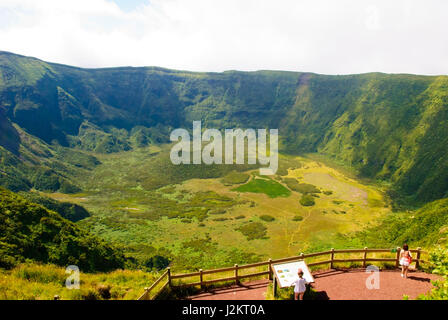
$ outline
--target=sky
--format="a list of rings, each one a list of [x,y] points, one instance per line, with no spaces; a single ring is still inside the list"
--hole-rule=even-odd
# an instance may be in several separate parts
[[[185,70],[219,72],[227,70],[282,70],[312,72],[327,74],[349,74],[371,72],[429,74],[448,74],[448,17],[448,1],[440,0],[216,0],[0,0],[0,50],[36,57],[48,61],[83,67],[154,66]]]

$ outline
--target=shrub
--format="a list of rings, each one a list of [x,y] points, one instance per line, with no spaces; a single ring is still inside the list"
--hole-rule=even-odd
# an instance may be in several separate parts
[[[315,186],[311,184],[302,183],[298,185],[298,192],[303,193],[301,194],[306,194],[321,193],[320,189],[319,189]]]
[[[313,197],[311,195],[305,194],[304,194],[300,200],[301,201],[299,201],[301,205],[306,207],[313,206],[315,205],[315,201]]]
[[[160,270],[164,269],[169,266],[170,262],[171,261],[167,258],[159,255],[155,255],[147,260],[145,264],[146,267],[151,270],[155,269],[156,270]]]
[[[32,181],[33,181],[33,185],[35,189],[43,191],[47,191],[54,192],[60,189],[61,185],[60,184],[60,180],[57,174],[53,171],[48,169],[40,168],[36,170],[35,174]]]
[[[111,298],[111,287],[110,285],[106,285],[102,284],[97,287],[97,289],[98,293],[101,298],[107,300]]]
[[[82,300],[100,300],[100,296],[98,292],[93,289],[87,289],[89,290],[82,291],[81,294]]]
[[[245,224],[244,225],[237,229],[236,230],[241,232],[242,234],[246,236],[248,240],[261,239],[266,239],[267,229],[262,223],[258,222],[253,222]]]
[[[71,194],[81,192],[82,190],[78,187],[72,184],[64,179],[61,179],[60,185],[59,192],[67,194]]]
[[[217,221],[220,222],[229,220],[229,218],[216,218],[214,219],[213,220],[213,221]]]
[[[264,215],[260,216],[260,219],[266,222],[271,222],[275,220],[275,218],[269,215]]]
[[[294,191],[298,191],[299,182],[294,178],[284,178],[283,181],[288,187],[290,189]]]
[[[210,211],[209,210],[209,214],[214,215],[218,215],[225,214],[226,212],[226,210],[224,209],[215,209]]]
[[[304,194],[310,194],[321,193],[320,189],[313,185],[304,183],[300,183],[294,178],[285,178],[284,181],[288,187],[290,189],[297,192]]]
[[[297,215],[293,218],[293,221],[295,221],[299,222],[303,220],[304,219],[303,216]]]
[[[443,280],[434,281],[435,288],[430,291],[427,295],[421,295],[417,298],[423,300],[448,300],[448,249],[439,247],[434,250],[430,252],[430,257],[429,259],[432,266],[432,273],[438,274],[443,276]]]

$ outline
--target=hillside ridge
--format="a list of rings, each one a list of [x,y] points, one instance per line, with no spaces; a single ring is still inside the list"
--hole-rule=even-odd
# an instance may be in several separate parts
[[[425,76],[402,74],[369,73],[356,75],[323,75],[311,73],[272,71],[205,73],[171,70],[157,67],[88,69],[76,68],[3,52],[0,57],[0,124],[8,129],[14,124],[48,144],[104,153],[126,151],[133,148],[131,140],[143,145],[156,142],[168,142],[169,132],[174,128],[185,127],[190,129],[192,121],[201,120],[204,128],[280,128],[281,147],[283,152],[296,154],[319,153],[342,162],[351,167],[364,177],[392,183],[392,196],[404,203],[422,204],[448,195],[448,151],[444,150],[448,137],[445,129],[448,118],[448,76]],[[0,136],[0,145],[11,151],[12,142]]]

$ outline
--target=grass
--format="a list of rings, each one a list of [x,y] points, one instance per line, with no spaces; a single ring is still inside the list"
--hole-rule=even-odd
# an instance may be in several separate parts
[[[240,192],[262,193],[266,194],[269,198],[283,197],[287,197],[291,195],[291,192],[281,184],[273,180],[269,179],[264,179],[256,178],[247,183],[232,190]]]
[[[247,182],[249,180],[250,176],[248,174],[240,172],[232,171],[232,172],[228,174],[222,179],[222,183],[227,186],[229,186],[239,184],[243,184]]]
[[[52,265],[28,264],[24,264],[8,271],[0,269],[0,300],[53,300],[54,296],[58,295],[62,300],[98,300],[110,299],[115,300],[136,300],[143,292],[143,288],[147,286],[154,281],[158,276],[154,273],[148,273],[140,271],[120,270],[108,273],[97,273],[93,274],[85,273],[80,273],[80,290],[70,290],[65,287],[65,282],[68,276],[65,272],[65,268]]]
[[[223,184],[223,178],[235,169],[220,173],[218,177],[205,178],[192,172],[186,174],[185,180],[174,183],[170,171],[161,188],[146,189],[147,181],[154,177],[157,181],[164,170],[166,158],[161,148],[154,147],[134,151],[103,155],[96,155],[101,164],[80,178],[77,183],[83,186],[84,193],[69,195],[47,193],[46,195],[68,202],[79,203],[90,212],[91,216],[77,223],[108,241],[118,243],[133,257],[142,262],[159,251],[164,251],[158,255],[170,257],[173,272],[229,266],[271,258],[278,258],[295,255],[311,247],[343,242],[339,235],[361,230],[390,210],[384,206],[381,193],[373,186],[364,185],[332,168],[305,158],[287,159],[287,163],[283,165],[284,157],[279,157],[280,165],[288,169],[283,179],[297,179],[304,184],[310,184],[321,190],[332,191],[329,195],[321,193],[313,207],[302,207],[299,202],[302,195],[289,191],[282,181],[275,181],[267,177],[254,175],[250,170],[242,172],[252,177],[250,181],[237,187]],[[250,240],[238,228],[253,222],[259,222],[266,228],[265,232]],[[183,245],[196,239],[210,242],[211,246],[206,248]],[[383,207],[368,207],[368,199],[379,199]],[[254,192],[234,190],[242,187],[254,191],[252,182],[259,188]],[[266,223],[259,217],[266,215],[273,217],[273,221]],[[304,217],[301,223],[292,222],[296,216]],[[345,202],[336,206],[332,200],[340,200]],[[269,237],[269,245],[266,245],[265,237]],[[154,168],[147,164],[159,164]],[[266,192],[276,196],[270,198]],[[347,214],[339,214],[342,209]]]

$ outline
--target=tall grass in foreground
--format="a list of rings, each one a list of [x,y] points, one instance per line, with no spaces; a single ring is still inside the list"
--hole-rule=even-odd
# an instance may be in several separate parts
[[[156,274],[148,273],[140,271],[118,270],[108,273],[89,274],[85,273],[80,273],[80,290],[74,289],[70,290],[66,288],[65,283],[66,279],[69,275],[65,273],[65,269],[54,265],[27,264],[23,264],[11,270],[6,270],[0,269],[0,300],[52,300],[57,295],[63,300],[101,300],[105,299],[128,300],[135,300],[141,295],[143,288],[149,285],[157,278]]]

